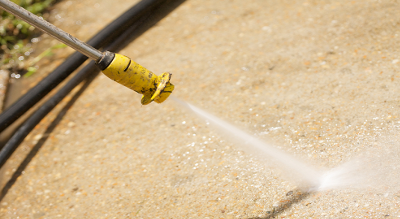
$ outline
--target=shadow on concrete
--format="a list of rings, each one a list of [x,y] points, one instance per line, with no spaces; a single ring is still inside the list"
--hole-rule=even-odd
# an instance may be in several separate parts
[[[274,207],[266,212],[266,216],[260,217],[254,217],[248,219],[269,219],[274,218],[288,209],[294,204],[298,203],[302,200],[310,196],[311,193],[307,192],[303,192],[300,190],[294,190],[296,191],[291,191],[286,194],[286,198],[282,199],[277,207]]]
[[[54,130],[66,114],[67,112],[72,106],[78,98],[84,91],[98,74],[97,68],[94,68],[94,70],[90,76],[85,81],[83,86],[79,90],[72,98],[62,109],[57,116],[48,127],[44,133],[42,138],[38,142],[32,149],[22,162],[14,173],[11,178],[3,188],[0,194],[0,202],[3,199],[9,190],[14,184],[18,178],[22,175],[22,173],[44,144],[47,140],[50,135]]]
[[[12,176],[5,185],[2,189],[0,193],[0,203],[19,177],[21,176],[23,172],[47,140],[50,135],[54,130],[63,118],[79,97],[96,77],[98,75],[99,71],[97,67],[91,63],[92,67],[88,70],[91,72],[84,81],[84,84],[68,103],[64,106],[57,116],[47,128],[43,136],[38,142],[32,149],[19,166]],[[123,48],[132,41],[137,38],[174,10],[186,0],[171,0],[167,1],[146,15],[144,15],[142,19],[138,20],[137,22],[127,29],[127,31],[123,34],[116,40],[109,45],[106,49],[111,51],[116,52]]]
[[[178,7],[187,0],[167,0],[151,12],[149,12],[145,15],[128,29],[124,34],[126,35],[123,40],[119,40],[119,42],[113,42],[113,44],[118,44],[117,48],[109,49],[109,51],[116,52],[125,47],[130,43],[148,30],[155,25]],[[135,57],[131,57],[129,58],[135,59]],[[111,47],[115,47],[112,44]]]

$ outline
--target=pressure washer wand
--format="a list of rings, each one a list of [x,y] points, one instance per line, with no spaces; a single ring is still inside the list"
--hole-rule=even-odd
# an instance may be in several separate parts
[[[170,84],[171,73],[166,72],[158,76],[125,56],[107,51],[104,53],[98,50],[74,37],[50,23],[8,0],[0,0],[0,7],[35,27],[52,36],[77,51],[78,51],[96,62],[96,65],[101,69],[104,74],[113,80],[141,94],[143,94],[141,102],[144,105],[151,103],[153,101],[160,103],[167,99],[174,89],[174,85]]]

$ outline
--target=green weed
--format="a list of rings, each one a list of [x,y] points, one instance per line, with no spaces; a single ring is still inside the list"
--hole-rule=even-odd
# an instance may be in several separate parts
[[[27,54],[30,55],[30,41],[35,32],[35,28],[23,21],[17,18],[13,15],[8,13],[3,10],[0,10],[0,18],[1,16],[0,25],[0,68],[5,69],[9,69],[13,71],[26,71],[31,72],[27,69],[29,66],[23,63]],[[58,0],[10,0],[31,12],[39,16],[41,16],[50,6]]]

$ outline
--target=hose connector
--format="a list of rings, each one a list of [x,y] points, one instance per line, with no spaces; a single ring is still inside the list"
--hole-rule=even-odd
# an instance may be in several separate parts
[[[104,53],[104,57],[96,64],[102,69],[102,71],[105,75],[111,79],[143,95],[141,101],[142,105],[146,105],[154,101],[158,103],[161,103],[167,99],[174,89],[174,85],[171,84],[170,81],[172,74],[167,72],[163,73],[159,76],[156,75],[147,69],[125,56],[119,54],[115,54],[108,51]]]

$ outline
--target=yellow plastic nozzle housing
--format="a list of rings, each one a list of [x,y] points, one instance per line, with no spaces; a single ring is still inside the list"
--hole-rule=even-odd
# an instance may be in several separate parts
[[[141,101],[142,105],[146,105],[154,101],[158,103],[161,103],[167,99],[174,89],[174,85],[170,84],[171,73],[166,72],[158,76],[153,73],[147,69],[125,56],[116,53],[114,58],[110,65],[105,69],[104,68],[103,73],[111,79],[143,95]]]

